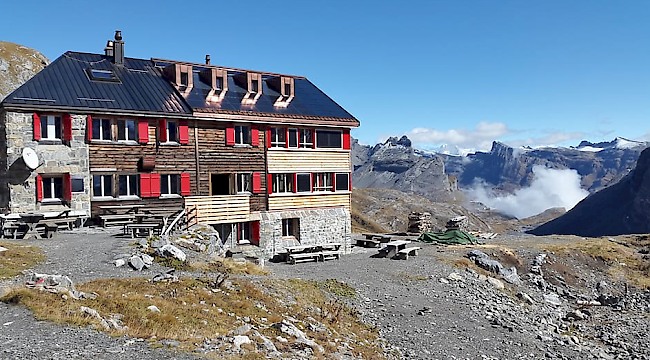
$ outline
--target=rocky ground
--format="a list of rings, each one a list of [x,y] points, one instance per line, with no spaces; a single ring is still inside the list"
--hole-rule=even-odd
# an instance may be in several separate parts
[[[500,236],[481,246],[442,247],[424,244],[418,256],[403,260],[375,258],[376,249],[359,249],[337,261],[293,265],[266,263],[275,278],[337,279],[354,287],[358,295],[348,302],[359,310],[363,320],[379,328],[382,335],[407,359],[531,359],[548,358],[571,359],[650,359],[650,350],[645,343],[650,321],[650,295],[609,276],[606,266],[596,259],[566,256],[544,250],[546,246],[566,245],[581,239],[542,237],[515,234]],[[75,328],[36,320],[24,307],[0,303],[0,359],[117,359],[133,357],[155,359],[188,359],[196,357],[167,347],[154,349],[145,341],[123,337],[111,337],[90,328]],[[110,232],[82,229],[76,232],[64,233],[56,239],[30,241],[44,250],[48,261],[36,266],[36,272],[67,274],[74,282],[113,277],[152,276],[165,269],[154,262],[151,268],[136,272],[125,267],[115,268],[112,262],[116,254],[132,251],[131,239],[115,237]],[[492,260],[499,260],[505,269],[514,266],[517,270],[517,277],[508,276],[509,283],[501,276],[478,267],[465,257],[472,249],[482,251]],[[6,286],[20,285],[25,278],[18,278],[1,284]]]

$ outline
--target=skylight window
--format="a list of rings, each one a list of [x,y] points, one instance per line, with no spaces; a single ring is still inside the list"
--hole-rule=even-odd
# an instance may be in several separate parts
[[[88,68],[86,71],[90,79],[95,81],[116,82],[120,82],[120,80],[117,76],[113,70],[97,69]]]

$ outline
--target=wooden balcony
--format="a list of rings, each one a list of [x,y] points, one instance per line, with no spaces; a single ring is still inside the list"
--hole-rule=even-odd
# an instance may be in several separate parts
[[[201,224],[211,224],[230,223],[245,222],[250,220],[250,195],[217,195],[215,196],[197,196],[185,197],[185,207],[188,218],[188,225]]]

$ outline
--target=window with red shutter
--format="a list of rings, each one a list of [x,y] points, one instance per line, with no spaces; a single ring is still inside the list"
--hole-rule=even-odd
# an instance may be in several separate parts
[[[71,141],[72,139],[72,116],[69,114],[63,114],[63,125],[62,123],[63,131],[63,140],[66,141]]]
[[[144,119],[140,119],[138,122],[138,133],[139,143],[143,144],[147,144],[149,141],[149,125],[148,120]]]
[[[36,178],[36,192],[37,202],[41,202],[43,199],[43,182],[42,177],[41,175],[37,175]]]
[[[145,197],[151,197],[151,174],[141,174],[140,177],[140,196],[144,198]]]
[[[267,148],[271,148],[271,129],[267,129],[266,132],[265,136],[266,140],[266,144]]]
[[[72,199],[72,191],[71,176],[68,172],[63,175],[63,200],[67,201],[71,201]]]
[[[252,125],[251,130],[251,145],[254,146],[259,146],[259,129],[257,125]]]
[[[254,172],[252,175],[252,191],[254,194],[258,194],[261,193],[261,173]]]
[[[268,174],[267,179],[267,184],[268,194],[272,194],[272,182],[273,176],[272,174]]]
[[[41,122],[39,114],[35,113],[33,113],[33,136],[34,140],[40,140],[41,138]]]
[[[235,144],[235,130],[234,126],[228,126],[230,127],[226,128],[226,145],[229,146],[234,146]]]
[[[161,193],[161,181],[160,174],[150,174],[151,180],[151,197],[160,197]]]
[[[190,195],[190,174],[188,173],[181,173],[181,195],[186,196]]]
[[[350,130],[348,129],[344,130],[343,131],[343,149],[350,149]]]
[[[92,117],[91,115],[87,115],[86,124],[86,138],[87,142],[91,142],[92,138]]]
[[[179,143],[184,144],[188,144],[189,142],[189,129],[188,122],[186,121],[180,121],[179,124]]]
[[[158,134],[159,140],[162,144],[163,143],[168,141],[167,134],[167,123],[166,119],[160,119],[158,122]]]

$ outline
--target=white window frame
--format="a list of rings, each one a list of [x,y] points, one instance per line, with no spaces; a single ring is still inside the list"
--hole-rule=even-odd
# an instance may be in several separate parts
[[[313,129],[299,129],[299,147],[302,148],[311,148],[311,149],[315,148],[314,139],[315,133]],[[311,138],[312,136],[311,142],[308,142],[305,135],[307,132],[311,133]]]
[[[42,183],[43,189],[43,202],[54,201],[62,201],[63,193],[63,178],[59,176],[41,176]],[[61,197],[56,197],[55,184],[55,179],[59,179],[61,182]],[[48,184],[49,188],[51,197],[46,197],[45,187],[46,187],[46,181],[50,183]]]
[[[251,193],[252,191],[252,173],[238,173],[236,174],[235,175],[235,187],[236,193]],[[244,186],[245,185],[247,184],[249,189],[247,191]]]
[[[61,140],[63,131],[62,126],[63,128],[62,118],[61,116],[51,115],[41,115],[41,123],[45,122],[45,127],[41,126],[41,140]],[[56,132],[56,121],[57,117],[59,120],[60,128],[60,132],[58,135]]]
[[[339,130],[333,130],[319,129],[321,130],[315,129],[313,132],[313,134],[314,148],[327,149],[332,149],[334,150],[343,148],[343,131]],[[318,138],[317,134],[319,131],[322,132],[339,133],[340,137],[340,146],[338,147],[323,147],[318,144],[317,138]]]
[[[287,135],[286,137],[287,132],[286,128],[283,128],[273,127],[270,132],[271,134],[271,147],[274,148],[285,148],[287,143]],[[279,133],[280,131],[285,134],[285,138],[284,141],[280,141],[280,137]]]
[[[137,123],[135,120],[131,119],[118,119],[117,121],[116,119],[117,133],[117,141],[122,142],[136,143],[138,140],[138,128]],[[133,123],[134,131],[134,138],[132,139],[129,138],[129,134],[127,124],[129,122]],[[119,139],[119,131],[121,126],[125,127],[124,128],[124,131],[125,139]],[[169,131],[168,134],[169,136]]]
[[[113,193],[114,189],[114,176],[111,174],[92,174],[92,179],[93,183],[92,190],[92,199],[105,199],[114,197]],[[95,178],[97,175],[100,179],[100,183],[101,195],[95,195]],[[108,177],[110,179],[112,185],[110,191],[112,192],[109,194],[104,194],[105,188],[105,179]]]
[[[286,139],[287,147],[290,148],[297,148],[299,147],[300,137],[299,133],[300,135],[299,129],[295,128],[288,128],[285,135]],[[296,145],[295,146],[291,146],[291,140],[290,142],[291,132],[295,131],[295,140]]]
[[[92,120],[94,125],[95,121],[99,124],[99,138],[95,138],[91,136],[91,140],[94,141],[112,141],[112,123],[110,119],[102,118],[97,118]],[[104,131],[103,122],[108,122],[109,126],[108,127],[109,131],[108,135],[104,134]],[[93,129],[91,129],[92,133]]]
[[[180,175],[178,174],[162,174],[160,175],[161,179],[161,184],[160,189],[161,193],[160,196],[163,197],[179,197],[181,191],[180,186],[181,188],[180,181]],[[172,176],[177,177],[177,191],[179,192],[173,192],[171,180]],[[167,193],[163,193],[163,189],[162,182],[165,177],[167,180],[167,188],[168,192]]]
[[[312,188],[313,192],[329,192],[333,191],[333,173],[314,173],[312,176]]]
[[[139,175],[131,174],[119,174],[117,178],[118,179],[117,196],[120,198],[139,198],[138,190],[137,185],[139,182]],[[126,182],[127,194],[125,195],[121,195],[120,192],[120,178],[123,176],[127,177],[126,178]],[[129,181],[133,176],[136,180],[136,189],[134,190],[130,188],[130,181]]]
[[[251,135],[250,126],[248,125],[235,125],[234,127],[235,135],[234,142],[235,140],[235,145],[250,145],[251,143]],[[248,138],[248,141],[245,141],[244,136],[245,132]],[[238,138],[239,135],[239,140]]]
[[[292,193],[294,188],[290,185],[293,183],[293,174],[282,173],[280,174],[272,174],[272,193]]]
[[[350,173],[334,173],[333,176],[334,180],[338,175],[345,175],[346,177],[346,182],[345,180],[346,188],[348,189],[343,190],[343,189],[341,190],[334,188],[334,191],[339,191],[341,192],[346,191],[350,191]],[[337,182],[336,180],[336,186],[340,185],[339,184],[338,180]]]
[[[238,244],[250,244],[251,242],[251,237],[252,239],[251,232],[250,223],[248,222],[243,222],[241,223],[237,223],[236,226],[237,240]]]
[[[166,133],[167,143],[178,143],[180,138],[179,133],[179,123],[175,121],[169,121],[169,119],[166,123],[165,129]],[[174,127],[175,125],[176,131],[176,135],[174,139],[170,135],[170,126],[173,124]]]
[[[297,218],[290,218],[286,219],[282,219],[282,237],[292,237],[296,239],[298,239],[299,235],[298,237],[299,219]]]
[[[298,180],[298,176],[299,177],[302,175],[308,175],[309,177],[309,190],[304,191],[300,191],[300,190],[298,187],[298,183],[296,183],[296,188],[298,193],[308,193],[312,192],[312,185],[313,187],[312,178],[312,174],[310,173],[297,173],[296,176],[296,181]]]

